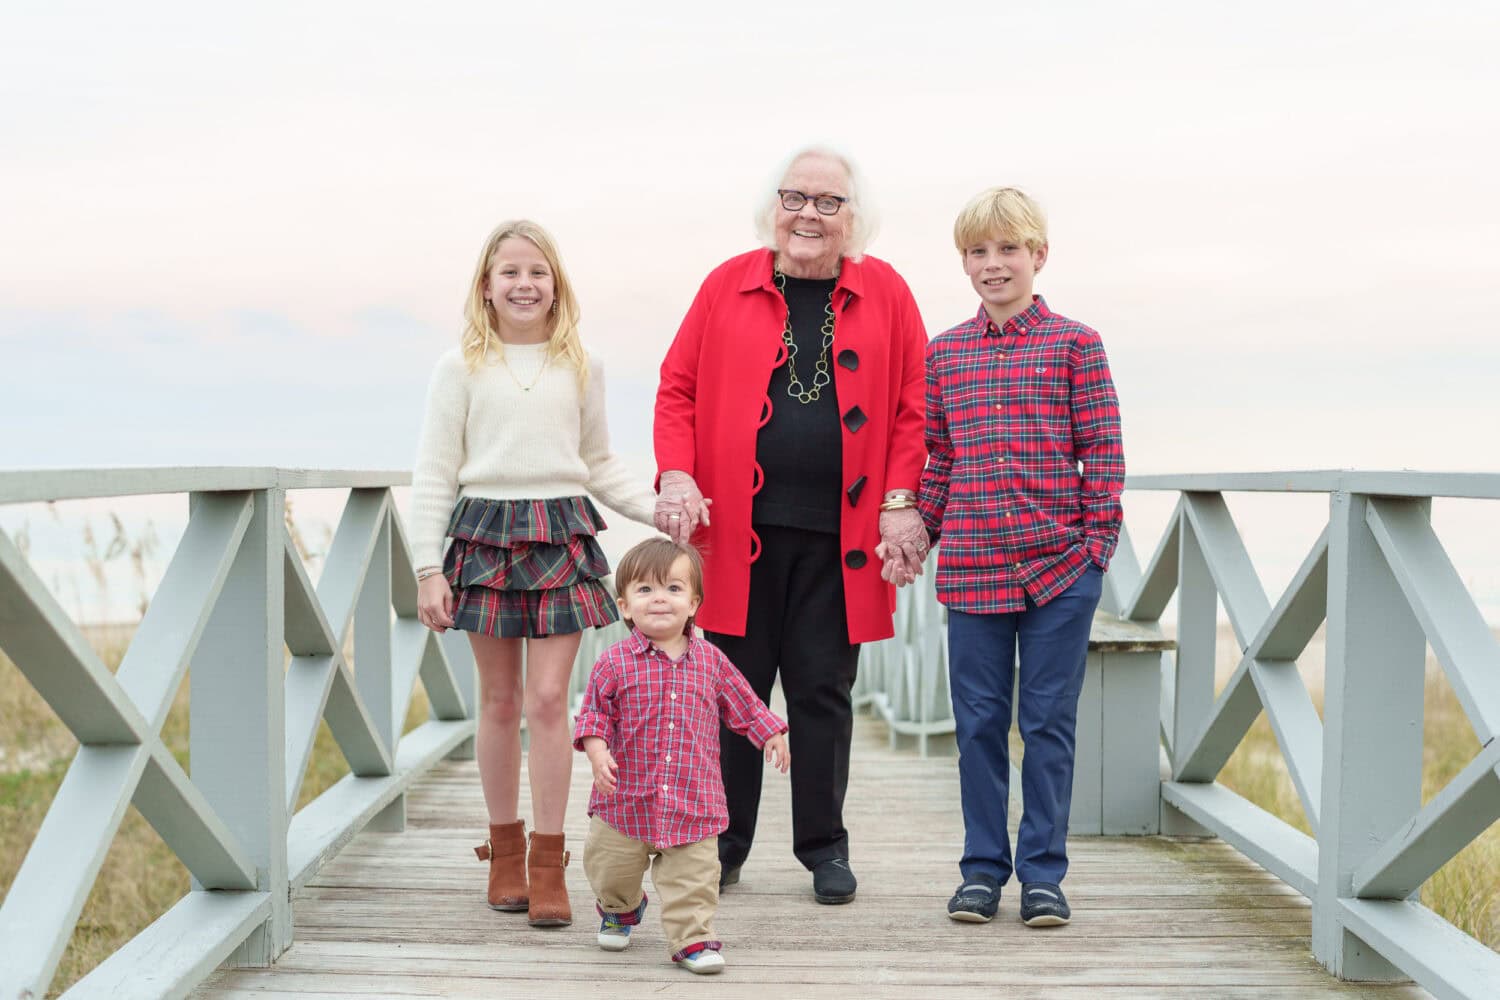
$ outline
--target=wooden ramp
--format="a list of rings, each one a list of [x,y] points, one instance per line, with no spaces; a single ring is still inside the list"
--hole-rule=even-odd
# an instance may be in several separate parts
[[[1081,838],[1071,841],[1072,868],[1065,884],[1076,915],[1070,927],[1034,931],[1018,922],[1015,884],[1007,887],[998,918],[989,925],[956,924],[944,915],[963,841],[955,761],[889,751],[883,724],[859,718],[846,814],[860,893],[851,906],[821,906],[812,899],[809,876],[791,856],[788,781],[768,771],[757,843],[740,884],[725,891],[717,922],[729,967],[718,977],[696,977],[670,963],[654,908],[624,954],[605,954],[594,943],[597,920],[581,861],[589,771],[583,754],[576,755],[568,835],[575,857],[567,873],[576,923],[562,930],[532,930],[521,915],[492,912],[483,904],[485,869],[470,849],[483,838],[486,820],[474,762],[445,762],[409,794],[407,831],[400,834],[362,833],[294,900],[297,941],[273,968],[219,972],[194,995],[201,998],[467,997],[612,998],[691,996],[778,1000],[782,998],[1056,998],[1060,1000],[1365,997],[1387,1000],[1428,996],[1417,987],[1338,983],[1311,958],[1309,907],[1303,898],[1222,843],[1154,838]]]

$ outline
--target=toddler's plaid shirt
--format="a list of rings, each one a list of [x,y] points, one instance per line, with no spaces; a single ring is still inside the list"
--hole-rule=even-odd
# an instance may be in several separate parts
[[[603,653],[592,670],[574,729],[574,748],[581,751],[586,736],[603,737],[618,767],[616,790],[608,796],[592,789],[587,811],[621,834],[662,849],[698,841],[722,832],[729,822],[720,769],[720,722],[758,747],[789,727],[760,701],[742,675],[718,648],[698,636],[690,637],[685,655],[674,662],[637,629]]]

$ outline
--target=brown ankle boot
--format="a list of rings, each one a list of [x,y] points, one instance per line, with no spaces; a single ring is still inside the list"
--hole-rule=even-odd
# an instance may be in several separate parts
[[[565,879],[565,870],[571,854],[564,850],[565,834],[544,834],[533,832],[530,836],[530,847],[527,862],[527,872],[530,882],[530,903],[528,911],[528,923],[535,927],[565,926],[571,924],[571,912]]]
[[[490,861],[488,883],[487,902],[492,909],[509,912],[517,912],[529,909],[529,897],[526,864],[526,840],[523,819],[507,824],[490,824],[490,839],[475,849],[478,859]]]

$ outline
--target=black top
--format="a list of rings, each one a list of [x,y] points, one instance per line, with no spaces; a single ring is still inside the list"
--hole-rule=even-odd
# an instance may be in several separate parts
[[[842,468],[841,427],[833,378],[834,350],[830,348],[828,360],[830,382],[822,388],[819,398],[805,404],[787,393],[791,375],[785,362],[772,371],[767,389],[772,409],[771,419],[759,430],[756,456],[765,477],[762,489],[753,497],[752,522],[838,534],[839,530]],[[786,276],[785,289],[796,352],[797,375],[805,391],[811,390],[821,351],[826,310],[837,279],[802,279]]]

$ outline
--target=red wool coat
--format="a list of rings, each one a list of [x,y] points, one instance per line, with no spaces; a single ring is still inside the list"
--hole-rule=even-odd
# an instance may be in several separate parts
[[[761,472],[755,460],[757,432],[770,415],[769,405],[796,405],[790,400],[769,401],[766,393],[772,371],[786,359],[782,337],[788,307],[773,283],[773,253],[763,248],[728,260],[706,277],[663,362],[654,418],[655,455],[659,472],[678,470],[692,474],[705,497],[712,498],[711,525],[693,537],[705,560],[705,597],[696,621],[704,629],[738,636],[745,633],[751,566],[760,543],[751,526],[752,495],[759,490]],[[915,302],[904,280],[886,262],[867,256],[857,263],[844,259],[833,295],[836,324],[831,350],[833,383],[842,425],[841,565],[827,567],[843,576],[850,643],[875,641],[893,635],[894,588],[880,579],[878,508],[888,489],[917,489],[926,457],[923,435],[925,331]]]

